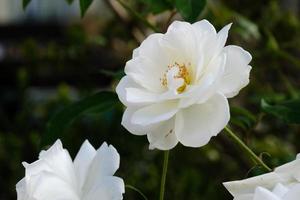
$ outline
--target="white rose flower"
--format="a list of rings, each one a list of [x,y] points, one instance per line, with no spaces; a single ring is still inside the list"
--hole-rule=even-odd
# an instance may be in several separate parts
[[[223,183],[228,191],[232,194],[235,200],[300,200],[300,154],[298,154],[297,159],[291,162],[281,166],[277,168],[272,172],[258,176],[243,180]]]
[[[147,135],[151,147],[163,150],[171,149],[179,142],[186,146],[199,147],[208,143],[211,137],[217,135],[226,125],[230,119],[229,107],[227,98],[237,95],[240,89],[247,85],[249,81],[251,55],[240,47],[232,45],[224,46],[226,42],[231,23],[217,33],[214,27],[207,20],[203,20],[193,24],[176,21],[171,24],[165,34],[155,33],[146,38],[138,48],[134,50],[132,59],[127,62],[125,68],[125,75],[116,88],[119,98],[127,108],[123,116],[122,125],[130,132],[136,135]]]
[[[125,191],[124,187],[124,183],[122,179],[113,175],[119,167],[120,158],[116,149],[112,145],[108,146],[105,142],[97,151],[88,141],[84,141],[73,163],[67,150],[63,149],[61,141],[57,140],[55,144],[46,151],[41,151],[38,160],[30,164],[24,162],[23,164],[25,168],[25,177],[17,183],[16,187],[18,200],[95,200],[99,199],[104,200],[119,200],[123,199],[122,195]]]

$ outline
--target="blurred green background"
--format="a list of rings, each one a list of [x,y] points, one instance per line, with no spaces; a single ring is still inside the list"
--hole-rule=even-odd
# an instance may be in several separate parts
[[[97,148],[105,141],[117,148],[121,156],[121,166],[117,173],[125,182],[142,190],[149,199],[158,199],[163,153],[157,150],[148,150],[148,142],[146,137],[138,137],[127,132],[120,124],[123,108],[120,102],[109,109],[97,110],[80,115],[66,129],[56,130],[55,135],[45,137],[49,131],[49,120],[63,109],[102,90],[113,90],[122,75],[125,62],[131,58],[132,50],[137,47],[144,38],[156,29],[163,33],[173,20],[184,20],[193,21],[207,19],[218,29],[233,21],[227,44],[240,45],[253,55],[251,78],[250,84],[236,97],[230,100],[231,110],[231,126],[248,145],[272,167],[282,164],[295,158],[296,153],[300,151],[300,103],[299,99],[300,93],[300,2],[296,0],[209,0],[205,1],[165,0],[124,0],[125,5],[116,0],[95,0],[87,10],[84,17],[80,17],[79,2],[75,0],[68,3],[63,0],[32,0],[23,11],[21,0],[0,0],[0,168],[0,200],[16,199],[15,184],[25,175],[21,161],[32,162],[36,160],[41,149],[54,142],[57,136],[61,139],[73,158],[86,138]],[[256,166],[226,137],[226,133],[221,133],[207,145],[201,148],[187,148],[179,144],[171,151],[166,191],[166,200],[202,200],[233,199],[221,184],[221,182],[249,177],[264,172]],[[142,199],[138,194],[127,188],[124,199]]]

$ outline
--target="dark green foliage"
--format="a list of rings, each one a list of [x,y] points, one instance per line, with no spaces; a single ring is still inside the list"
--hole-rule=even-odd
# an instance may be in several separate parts
[[[159,13],[173,8],[173,6],[170,0],[138,0],[141,2],[147,5],[150,12],[155,13]]]
[[[256,122],[257,121],[256,116],[249,111],[243,108],[239,107],[232,106],[230,109],[231,115],[230,123],[231,121],[231,123],[240,127],[246,130],[250,129]]]
[[[271,114],[280,119],[283,120],[288,123],[293,123],[300,124],[300,99],[294,99],[296,100],[291,100],[272,105],[268,103],[264,100],[261,101],[262,110],[269,114]]]
[[[67,0],[65,1],[69,4],[71,4],[75,1],[73,0]]]
[[[32,0],[23,0],[23,9],[27,9],[26,8],[29,4],[31,1]]]
[[[206,4],[206,0],[175,0],[175,6],[185,20],[189,22],[195,22],[203,9],[204,9]]]
[[[93,0],[79,0],[80,4],[81,17],[82,16],[83,18],[86,12],[90,6],[92,4]]]
[[[115,93],[109,92],[99,92],[78,102],[72,104],[66,107],[54,115],[48,123],[46,131],[42,139],[41,146],[44,146],[48,144],[52,144],[56,139],[62,136],[65,129],[76,119],[80,116],[84,114],[93,113],[100,113],[106,111],[114,106],[118,103],[118,99]]]
[[[150,12],[157,13],[163,12],[163,11],[175,9],[180,13],[184,20],[191,22],[195,22],[205,7],[206,3],[206,0],[139,0],[147,5],[150,11]]]

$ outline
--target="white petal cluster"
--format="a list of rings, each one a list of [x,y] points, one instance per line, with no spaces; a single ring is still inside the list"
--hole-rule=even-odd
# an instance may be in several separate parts
[[[273,172],[258,176],[243,180],[223,183],[228,190],[234,197],[234,200],[300,200],[300,154],[298,154],[297,159],[291,162],[276,168]]]
[[[83,143],[74,161],[73,162],[67,150],[63,149],[61,141],[57,140],[54,145],[50,147],[47,151],[42,151],[39,156],[38,160],[30,164],[24,162],[23,164],[25,168],[25,176],[22,180],[18,182],[16,187],[18,200],[95,200],[99,199],[104,200],[119,200],[123,199],[122,195],[124,192],[124,183],[122,179],[113,175],[119,167],[120,158],[116,149],[112,145],[108,146],[105,142],[97,151],[87,140]]]
[[[136,135],[147,135],[151,148],[165,150],[173,148],[179,142],[186,146],[199,147],[208,143],[211,137],[217,135],[228,123],[230,116],[227,98],[237,95],[239,91],[249,83],[249,75],[251,68],[248,64],[252,60],[251,55],[240,47],[232,45],[225,46],[231,23],[217,33],[214,27],[206,19],[193,24],[177,21],[172,23],[165,34],[155,33],[146,38],[138,48],[134,50],[132,59],[127,62],[125,68],[125,75],[119,83],[116,90],[121,101],[127,108],[123,114],[122,124],[128,131]]]

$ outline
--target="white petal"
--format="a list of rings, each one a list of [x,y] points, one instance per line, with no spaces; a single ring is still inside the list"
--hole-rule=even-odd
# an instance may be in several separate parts
[[[216,57],[218,57],[222,50],[226,42],[228,36],[228,32],[230,28],[231,24],[230,24],[226,26],[221,30],[219,31],[217,35],[213,34],[209,35],[203,42],[203,45],[201,45],[201,49],[198,50],[201,51],[202,51],[204,55],[204,66],[206,66],[210,64]]]
[[[280,198],[284,196],[284,194],[286,194],[289,190],[289,189],[280,183],[278,183],[272,191],[276,196],[280,197]]]
[[[252,67],[248,65],[252,58],[251,55],[240,47],[232,45],[231,45],[224,48],[224,52],[226,53],[227,57],[226,65],[225,68],[225,72],[221,81],[221,85],[220,92],[221,92],[228,98],[232,97],[238,94],[239,91],[249,83],[249,76],[251,68]]]
[[[156,148],[162,150],[167,150],[171,149],[176,146],[176,145],[178,142],[177,138],[175,134],[175,129],[174,131],[175,126],[174,121],[175,123],[175,118],[171,118],[170,120],[162,122],[158,124],[153,128],[151,129],[147,135],[148,140],[150,144],[149,148],[152,149]]]
[[[220,30],[217,35],[217,49],[220,50],[216,53],[220,53],[218,52],[222,50],[221,49],[224,47],[228,37],[228,33],[230,28],[231,28],[232,23],[231,23],[227,25]]]
[[[205,60],[202,52],[199,52],[197,56],[198,58],[197,57],[197,62],[195,66],[194,73],[193,72],[194,76],[191,77],[191,81],[192,83],[196,83],[199,79],[200,81],[200,79],[203,74],[204,70],[203,71],[204,67],[204,60]]]
[[[300,160],[298,159],[295,160],[290,162],[276,168],[275,168],[274,172],[278,174],[281,178],[282,179],[286,182],[290,182],[294,180],[295,179],[300,182]]]
[[[29,198],[30,194],[28,194],[29,190],[28,192],[27,189],[25,178],[21,179],[16,185],[17,196],[17,200],[27,200]]]
[[[140,106],[155,102],[159,100],[159,94],[149,91],[144,88],[143,88],[133,81],[133,79],[128,76],[124,76],[120,81],[116,88],[116,91],[120,100],[124,105],[129,106],[135,106],[139,105]]]
[[[168,65],[163,65],[158,61],[156,62],[152,61],[147,57],[142,57],[140,56],[138,57],[128,61],[126,64],[125,69],[125,73],[134,80],[134,82],[150,91],[155,92],[160,92],[164,91],[164,88],[161,82],[161,79],[166,70]]]
[[[86,140],[82,145],[74,160],[74,167],[77,178],[78,184],[80,189],[81,189],[86,179],[86,177],[89,172],[90,165],[96,154],[96,151],[92,145]]]
[[[299,200],[300,194],[300,185],[299,183],[295,185],[290,188],[290,189],[286,195],[284,195],[282,199],[285,200]]]
[[[132,116],[137,110],[139,108],[129,107],[128,107],[123,114],[122,120],[121,124],[131,133],[135,135],[143,135],[147,134],[146,130],[145,128],[147,127],[140,125],[134,124],[131,122]]]
[[[84,196],[82,199],[83,200],[94,200],[98,199],[105,200],[121,200],[123,199],[122,194],[125,193],[125,188],[123,180],[120,178],[118,177],[109,176],[105,177],[101,178],[103,179],[98,179],[96,183],[94,184],[92,189],[86,194]]]
[[[195,44],[197,44],[197,54],[196,52],[197,61],[195,64],[195,71],[194,69],[195,75],[195,80],[199,80],[199,79],[203,73],[203,67],[207,64],[209,59],[211,58],[207,56],[207,52],[211,50],[212,49],[212,45],[211,41],[217,40],[216,39],[217,34],[213,25],[211,24],[206,20],[202,20],[193,24],[192,23],[193,30],[195,34]],[[205,49],[205,47],[209,47],[209,49]]]
[[[133,79],[128,76],[124,76],[120,81],[117,86],[116,88],[116,92],[118,95],[118,97],[123,104],[127,106],[131,105],[130,104],[127,100],[127,95],[128,97],[126,89],[132,87],[139,87],[138,84],[136,84],[133,80]]]
[[[30,163],[24,162],[22,162],[23,165],[25,169],[25,177],[29,177],[37,174],[43,171],[53,172],[54,170],[43,160],[38,160],[34,162],[29,164]]]
[[[136,88],[126,88],[127,97],[127,101],[135,105],[144,105],[148,103],[150,103],[157,102],[159,99],[159,94],[148,91],[144,89]]]
[[[207,35],[216,35],[216,31],[214,27],[211,23],[206,20],[202,20],[197,22],[196,22],[193,24],[192,25],[194,29],[194,31],[195,31],[198,38],[200,39]],[[202,41],[200,40],[199,40],[200,42]]]
[[[89,171],[87,175],[86,182],[85,182],[83,190],[85,191],[89,191],[97,181],[98,180],[105,176],[112,176],[116,171],[119,167],[120,161],[120,157],[116,149],[111,145],[108,146],[106,143],[103,143],[99,149],[97,151],[96,155],[93,160],[90,166]]]
[[[199,147],[207,144],[212,136],[215,136],[225,127],[229,120],[230,116],[229,111],[229,107],[227,99],[221,94],[216,94],[206,102],[201,104],[196,104],[182,110],[176,114],[175,128],[175,132],[179,141],[186,146],[195,147]]]
[[[253,200],[254,196],[254,194],[246,194],[242,195],[236,197],[235,196],[233,200]]]
[[[174,116],[178,110],[176,101],[165,101],[167,102],[163,102],[155,104],[141,108],[135,112],[132,116],[131,122],[134,124],[146,126],[147,125],[155,124],[156,123],[167,120]]]
[[[254,198],[253,200],[281,200],[278,197],[271,192],[264,188],[260,187],[258,187],[257,189],[256,187]]]
[[[164,34],[152,34],[144,41],[138,49],[138,54],[135,52],[134,58],[133,58],[126,63],[125,69],[125,73],[132,78],[136,83],[150,91],[155,92],[160,92],[164,91],[164,87],[161,83],[161,79],[168,67],[171,63],[171,59],[168,54],[168,53],[162,45],[160,45],[160,41],[163,35]]]
[[[253,177],[246,179],[238,181],[226,182],[222,184],[226,187],[226,188],[233,196],[237,196],[243,194],[254,193],[255,189],[257,186],[261,186],[267,188],[273,188],[276,184],[277,183],[281,181],[281,179],[279,175],[273,172],[265,174],[259,176]]]
[[[169,63],[169,64],[173,64],[176,62],[180,64],[186,64],[190,63],[193,66],[197,61],[197,45],[195,41],[195,33],[193,29],[193,27],[190,23],[179,21],[174,21],[168,28],[167,32],[163,37],[161,44],[166,48],[173,58],[173,63]]]
[[[168,53],[163,45],[161,45],[162,37],[163,39],[164,35],[160,33],[156,33],[150,35],[143,41],[138,49],[139,50],[134,51],[133,56],[133,58],[141,57],[143,58],[147,58],[151,61],[155,63],[159,63],[159,65],[155,65],[151,66],[151,68],[155,68],[156,70],[167,69],[167,66],[170,64],[171,58],[169,57],[169,53]],[[162,65],[163,66],[165,67],[163,69]],[[140,66],[143,67],[145,66]]]
[[[62,144],[60,140],[58,140],[46,151],[41,151],[40,155],[39,156],[39,160],[38,160],[31,164],[24,163],[24,167],[26,168],[26,176],[31,176],[39,173],[43,171],[47,171],[55,174],[62,179],[71,185],[75,188],[77,187],[76,179],[72,160],[67,150],[63,149]]]
[[[223,73],[224,73],[224,69],[226,61],[226,56],[225,54],[221,54],[213,60],[206,68],[203,73],[204,74],[202,78],[198,81],[196,85],[194,85],[187,89],[188,90],[183,93],[184,98],[180,99],[179,107],[184,108],[196,103],[201,103],[205,102],[215,94],[219,86],[220,79]]]
[[[76,190],[76,188],[74,188],[62,179],[56,175],[50,172],[42,172],[37,175],[33,176],[30,178],[30,182],[29,184],[32,189],[33,187],[32,195],[31,199],[36,199],[51,200],[55,199],[62,200],[70,199],[75,200],[80,200],[79,195]]]

